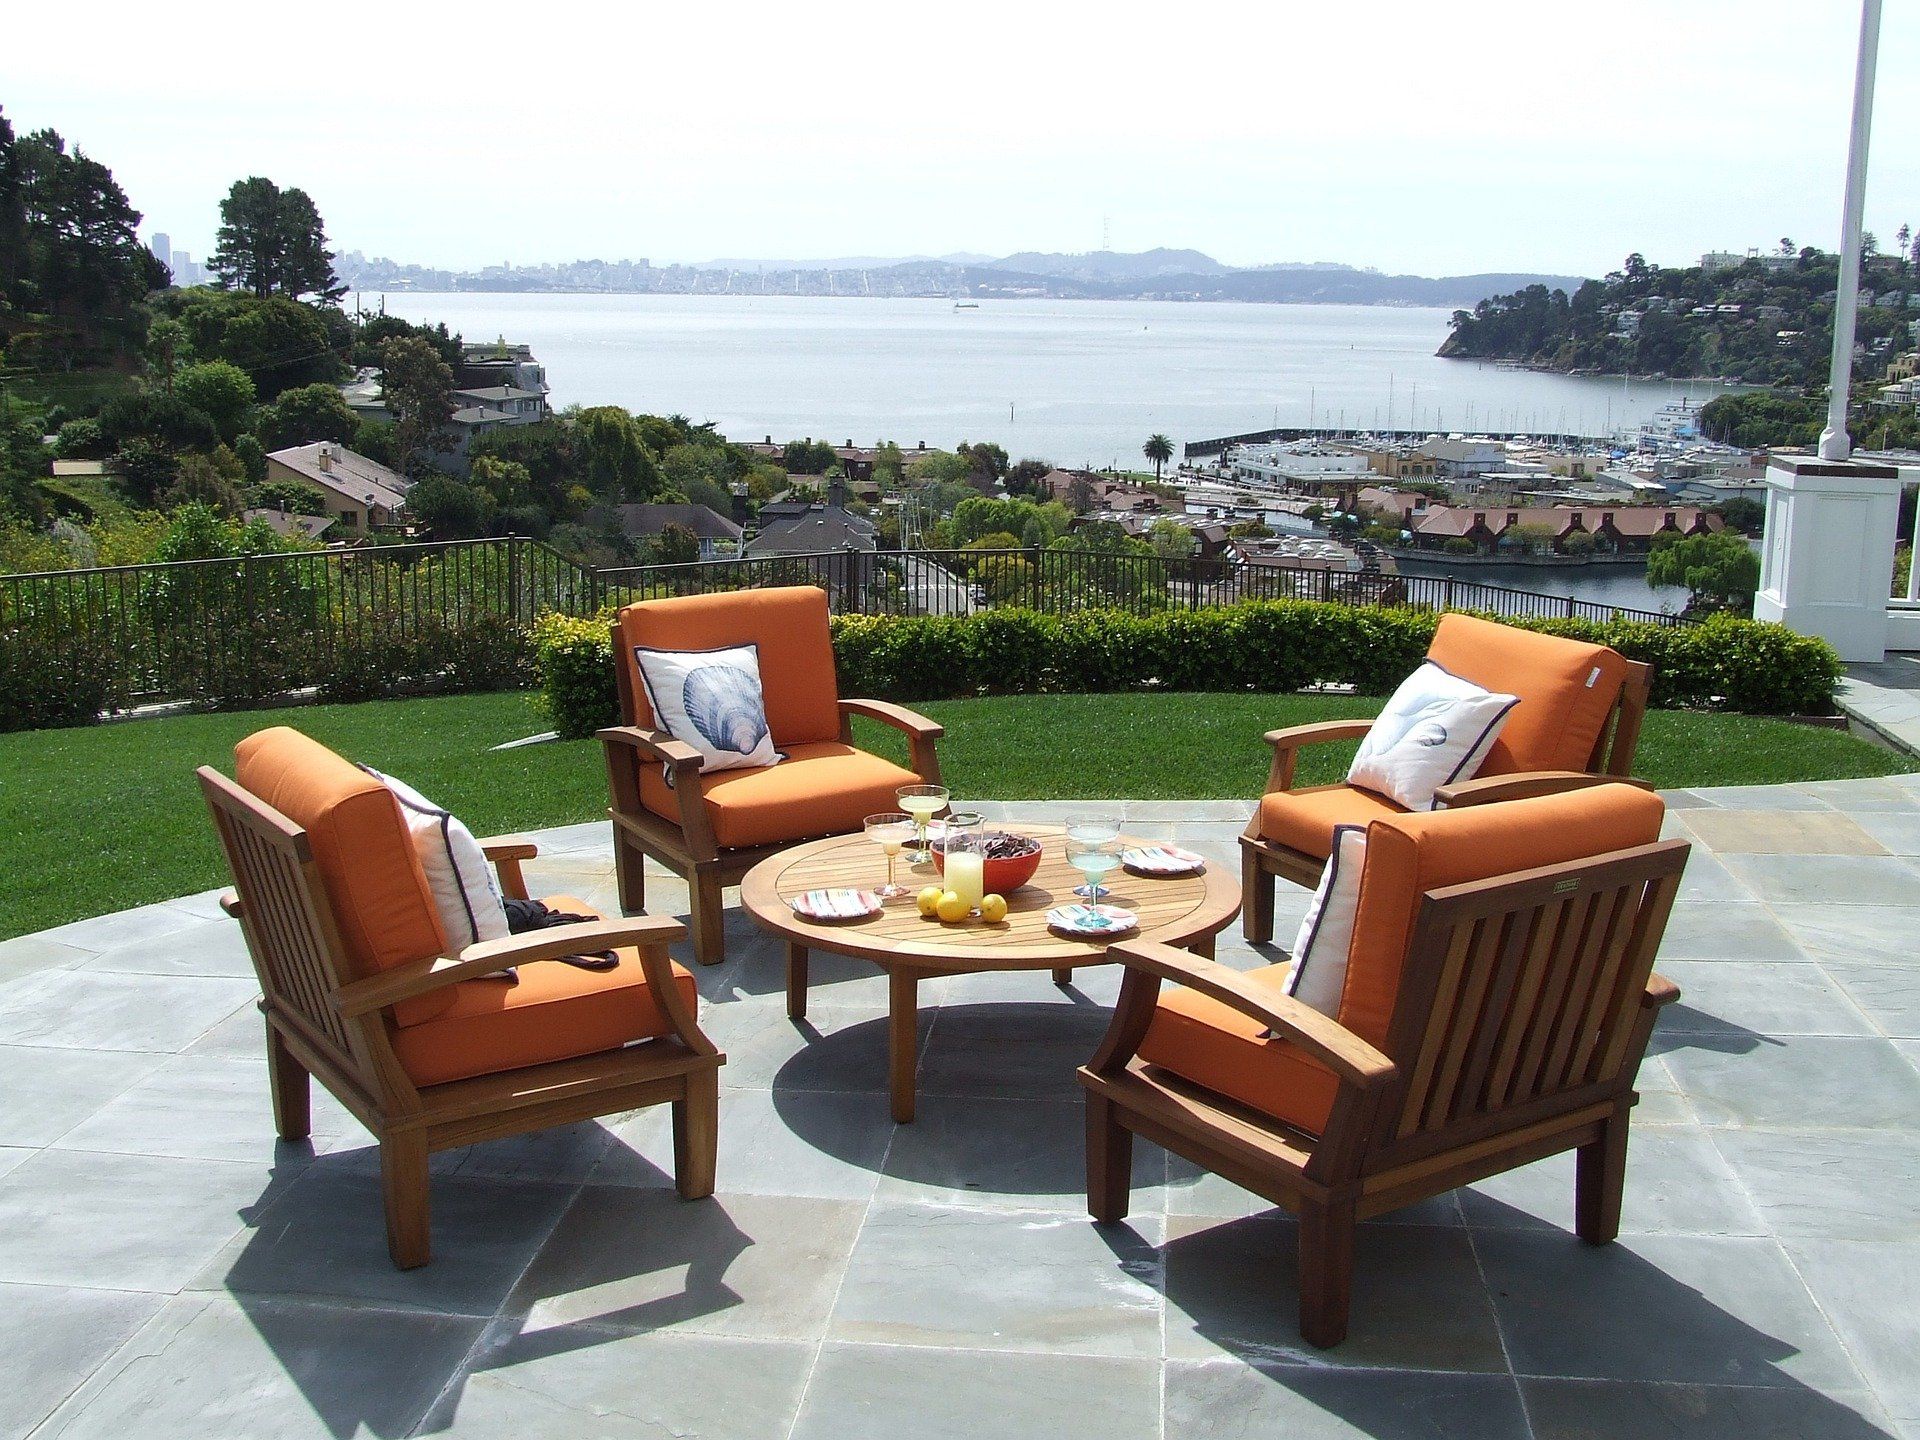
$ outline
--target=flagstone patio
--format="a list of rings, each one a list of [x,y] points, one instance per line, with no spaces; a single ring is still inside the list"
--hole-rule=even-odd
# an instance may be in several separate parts
[[[1920,775],[1884,780],[1671,793],[1670,830],[1697,843],[1659,968],[1682,986],[1643,1071],[1621,1242],[1596,1251],[1571,1237],[1572,1157],[1559,1157],[1364,1226],[1350,1341],[1323,1354],[1296,1333],[1291,1222],[1244,1192],[1141,1144],[1130,1225],[1101,1231],[1084,1216],[1080,1101],[1071,1070],[1092,1052],[1118,981],[1112,969],[1086,971],[1064,992],[1039,973],[958,977],[925,984],[919,1122],[895,1127],[885,1104],[885,980],[866,964],[817,954],[808,1021],[784,1018],[780,949],[729,912],[729,961],[700,973],[703,1024],[725,1050],[718,1196],[690,1205],[673,1196],[663,1110],[436,1157],[434,1264],[406,1274],[387,1263],[375,1163],[364,1132],[317,1087],[311,1144],[275,1143],[254,987],[240,934],[203,894],[0,943],[0,1434],[152,1440],[205,1436],[818,1437],[1316,1437],[1920,1437]],[[530,883],[614,905],[607,826],[546,831]],[[1129,828],[1232,862],[1244,808],[1216,803],[1121,803]],[[1283,887],[1280,935],[1288,937],[1306,897]],[[1056,818],[1067,806],[1005,805],[1005,818]],[[1245,966],[1266,958],[1223,936],[1222,959]],[[663,878],[655,904],[685,897]]]

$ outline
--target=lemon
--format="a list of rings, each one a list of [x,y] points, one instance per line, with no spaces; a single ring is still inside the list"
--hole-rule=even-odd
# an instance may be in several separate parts
[[[988,894],[983,897],[979,907],[983,918],[990,923],[999,923],[1004,921],[1008,914],[1008,903],[1004,897],[996,894]]]
[[[919,912],[923,917],[932,918],[937,914],[939,904],[944,892],[941,887],[930,885],[917,892],[916,902]]]
[[[949,890],[940,894],[935,911],[942,922],[956,922],[966,918],[972,907],[957,893]]]

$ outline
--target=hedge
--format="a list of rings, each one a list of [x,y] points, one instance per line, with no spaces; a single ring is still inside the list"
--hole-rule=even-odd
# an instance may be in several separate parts
[[[997,693],[1098,692],[1129,690],[1290,692],[1321,685],[1351,686],[1359,694],[1387,695],[1425,656],[1439,615],[1431,610],[1284,600],[1140,616],[1116,611],[1084,611],[1062,617],[1008,607],[964,617],[834,616],[832,630],[841,694],[911,701]],[[1569,619],[1505,620],[1521,628],[1604,643],[1655,668],[1653,705],[1770,714],[1831,714],[1841,666],[1830,645],[1775,625],[1722,615],[1695,626]],[[534,627],[543,706],[562,737],[579,738],[618,720],[609,616],[588,620],[548,615]]]

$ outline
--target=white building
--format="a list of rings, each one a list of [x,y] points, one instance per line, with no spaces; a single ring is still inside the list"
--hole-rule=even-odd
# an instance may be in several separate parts
[[[1303,445],[1242,446],[1231,455],[1232,478],[1243,485],[1286,490],[1337,488],[1358,483],[1372,472],[1366,457],[1351,452]]]

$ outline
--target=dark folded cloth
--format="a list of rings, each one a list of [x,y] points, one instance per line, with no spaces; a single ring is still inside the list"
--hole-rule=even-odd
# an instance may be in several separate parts
[[[567,925],[595,922],[598,917],[551,909],[541,901],[508,897],[504,901],[510,934],[520,934]],[[607,971],[616,968],[619,962],[616,951],[606,951],[557,957],[564,963],[592,971]],[[507,967],[491,978],[501,978],[517,984],[517,969]]]

